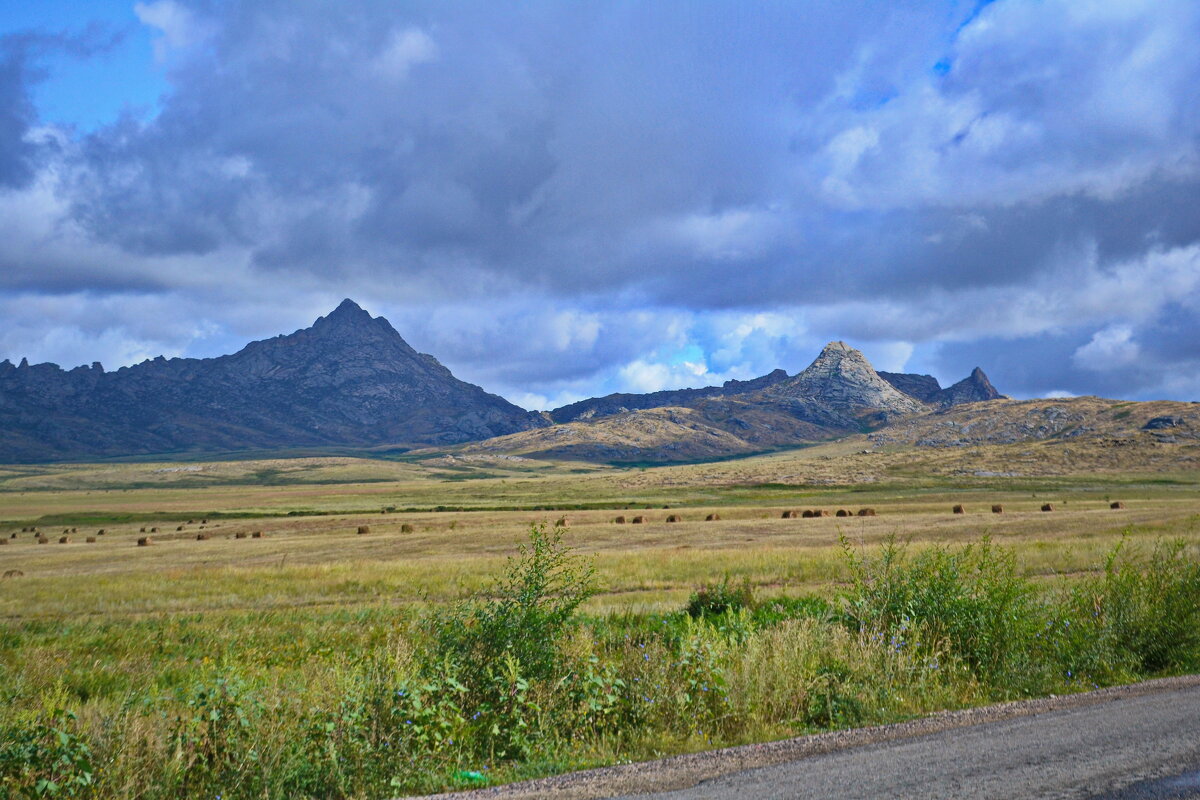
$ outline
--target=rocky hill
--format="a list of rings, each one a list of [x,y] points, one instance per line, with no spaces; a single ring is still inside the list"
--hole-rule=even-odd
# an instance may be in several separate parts
[[[235,354],[209,359],[156,359],[107,373],[99,364],[65,371],[55,365],[0,362],[0,462],[82,459],[132,454],[325,446],[414,445],[448,444],[492,437],[548,424],[542,415],[533,414],[454,376],[432,356],[415,352],[383,317],[375,318],[348,299],[327,316],[294,333],[251,343]]]
[[[731,381],[719,387],[637,395],[616,395],[585,401],[550,412],[551,417],[564,423],[463,446],[461,452],[624,463],[696,461],[819,442],[876,429],[889,422],[968,400],[973,402],[999,396],[980,370],[946,391],[930,376],[893,374],[891,381],[875,371],[863,354],[842,342],[830,342],[805,370],[791,378],[781,369],[753,381]],[[896,382],[928,397],[927,402],[897,388]]]

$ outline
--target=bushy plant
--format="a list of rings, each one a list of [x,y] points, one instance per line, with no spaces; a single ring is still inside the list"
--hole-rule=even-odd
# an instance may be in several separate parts
[[[531,525],[528,540],[508,563],[504,576],[486,590],[444,610],[432,612],[424,623],[425,647],[422,657],[427,677],[432,666],[461,686],[462,711],[470,722],[472,740],[501,757],[527,756],[537,735],[541,710],[534,684],[540,684],[544,694],[556,683],[573,677],[563,658],[562,643],[575,624],[578,607],[594,593],[592,565],[573,552],[563,540],[565,528],[557,525],[549,531],[545,525]]]
[[[75,731],[75,714],[61,708],[54,708],[41,713],[27,724],[7,729],[0,728],[0,796],[34,798],[72,798],[89,796],[96,782],[90,745]]]
[[[1189,558],[1184,542],[1158,542],[1149,553],[1131,548],[1123,540],[1109,555],[1102,575],[1082,582],[1073,594],[1073,615],[1088,628],[1092,648],[1102,648],[1114,658],[1125,657],[1135,672],[1146,674],[1200,667],[1200,562]]]
[[[721,583],[702,586],[692,593],[685,608],[686,613],[693,618],[717,616],[727,612],[750,608],[753,603],[753,591],[747,577],[739,583],[732,582],[729,575],[725,575]]]
[[[850,573],[851,587],[844,598],[848,621],[862,631],[880,634],[896,649],[915,646],[908,631],[918,625],[924,636],[944,641],[951,652],[986,682],[1001,682],[1002,675],[1012,680],[1022,671],[1028,644],[1040,620],[1031,584],[1017,574],[1012,552],[995,546],[986,538],[955,550],[933,546],[910,558],[904,545],[891,538],[885,542],[876,558],[859,555],[843,537],[842,543]]]

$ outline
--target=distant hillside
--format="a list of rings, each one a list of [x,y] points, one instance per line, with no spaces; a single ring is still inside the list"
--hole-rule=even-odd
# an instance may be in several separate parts
[[[551,417],[564,423],[461,446],[460,452],[510,455],[618,463],[693,461],[737,455],[824,441],[874,429],[893,421],[965,400],[977,401],[999,396],[980,370],[947,391],[930,376],[895,375],[896,379],[916,379],[931,400],[927,403],[903,391],[875,371],[863,354],[841,342],[830,342],[807,369],[790,378],[782,369],[750,382],[728,381],[724,386],[637,395],[616,395],[584,401],[550,412]]]
[[[1133,402],[1090,397],[1068,399],[1004,400],[958,406],[936,412],[907,417],[871,434],[869,438],[875,445],[913,445],[921,447],[968,447],[1051,440],[1100,442],[1116,447],[1135,441],[1167,444],[1200,440],[1200,404],[1169,401]]]
[[[107,373],[97,364],[65,371],[55,365],[0,362],[0,462],[82,459],[134,454],[330,445],[347,446],[449,444],[500,435],[547,424],[545,420],[475,386],[457,379],[431,355],[418,353],[382,318],[375,318],[348,299],[329,315],[292,334],[250,343],[236,354],[209,359],[157,359]]]

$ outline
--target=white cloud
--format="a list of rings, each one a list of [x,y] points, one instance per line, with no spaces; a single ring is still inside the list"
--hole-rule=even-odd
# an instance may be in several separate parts
[[[172,51],[184,50],[204,41],[212,32],[212,27],[198,18],[190,9],[175,0],[157,0],[157,2],[139,2],[134,4],[134,12],[142,24],[156,29],[162,34],[153,43],[156,60],[161,63],[168,59]]]
[[[1115,324],[1098,331],[1094,334],[1089,342],[1076,350],[1072,360],[1077,366],[1094,371],[1105,371],[1119,369],[1136,364],[1141,356],[1141,349],[1133,339],[1134,333],[1131,325]]]
[[[407,77],[413,66],[433,61],[438,57],[438,47],[432,38],[420,28],[410,27],[402,30],[393,31],[384,47],[372,64],[377,73],[391,80],[402,80]]]

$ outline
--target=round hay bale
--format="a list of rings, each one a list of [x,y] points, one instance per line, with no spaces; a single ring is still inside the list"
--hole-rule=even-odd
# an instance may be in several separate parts
[[[152,538],[148,536],[143,537],[139,537],[137,540],[137,546],[141,547],[150,546],[153,544]]]
[[[792,519],[796,517],[796,512],[792,510],[786,510],[782,512],[781,517],[783,519]]]
[[[176,529],[177,533],[179,531],[183,531],[184,529],[184,525],[178,525]]]
[[[247,533],[243,531],[239,531],[234,534],[234,539],[243,539],[247,537]]]
[[[407,523],[403,523],[400,528],[401,533],[410,533],[414,532],[414,525]]]
[[[829,517],[832,515],[830,511],[825,509],[814,510],[814,517]]]
[[[993,504],[991,507],[991,512],[996,514],[1003,513],[1003,506],[1000,504]]]
[[[68,534],[71,532],[69,528],[65,529],[61,532],[65,535]]]
[[[16,532],[12,532],[9,537],[10,539],[14,539],[18,538],[18,534]]]
[[[858,516],[863,517],[872,517],[877,516],[875,508],[861,508],[857,513]]]
[[[810,509],[806,509],[799,515],[803,518],[812,518],[816,516],[816,513]]]
[[[100,536],[106,535],[106,529],[100,529],[97,531],[97,535]]]
[[[959,504],[954,505],[952,510],[954,514],[965,514],[965,506]]]
[[[139,529],[139,532],[144,533],[146,532],[146,528],[144,526]]]
[[[357,526],[357,534],[362,535],[370,533],[370,527],[365,525]]]
[[[845,509],[837,509],[835,516],[840,517],[849,517],[854,515],[851,512]]]
[[[75,527],[72,527],[70,530],[71,533],[77,533],[78,531],[79,530]]]
[[[198,533],[196,537],[196,541],[202,541],[207,540],[211,537],[206,533]]]
[[[194,520],[190,519],[188,520],[187,520],[186,524],[194,524]]]
[[[70,544],[71,540],[70,536],[64,535],[59,538],[58,543],[61,544]]]
[[[0,539],[0,545],[8,545],[10,540],[11,539]]]
[[[715,513],[711,513],[706,516],[705,521],[719,521],[721,518],[719,514]]]
[[[1049,503],[1046,503],[1041,506],[1041,511],[1046,512],[1051,512],[1055,510],[1053,504]]]
[[[1125,502],[1117,501],[1110,503],[1110,509],[1117,510],[1122,509],[1126,508]]]
[[[626,524],[626,519],[623,515],[619,515],[613,520],[614,524]]]
[[[667,516],[666,521],[668,523],[673,523],[680,522],[682,518],[678,515],[672,514]]]
[[[95,536],[89,536],[85,538],[85,543],[96,543],[97,541],[97,537]]]
[[[251,535],[251,537],[257,539],[264,538],[264,535],[262,531],[254,531]]]
[[[555,523],[556,527],[567,527],[570,525],[570,521],[567,517],[563,516],[558,519]]]
[[[49,538],[43,535],[37,538],[37,544],[45,544],[49,543]]]
[[[152,527],[150,530],[150,533],[156,533],[160,530],[156,527]]]
[[[208,520],[206,519],[202,519],[201,522],[203,524],[207,524],[208,522]]]
[[[643,524],[645,521],[645,517],[641,515],[637,515],[639,516],[634,516],[632,520],[631,519],[631,524]]]

